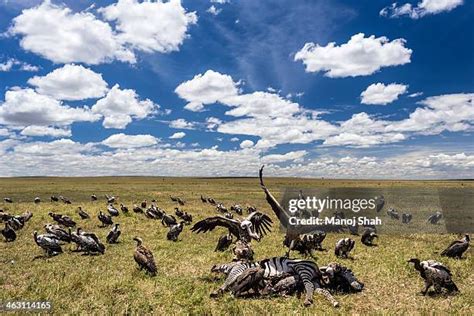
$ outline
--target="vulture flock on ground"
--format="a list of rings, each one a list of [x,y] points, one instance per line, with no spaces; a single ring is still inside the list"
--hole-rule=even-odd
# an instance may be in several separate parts
[[[225,274],[225,283],[210,295],[217,298],[225,292],[230,292],[235,297],[248,297],[305,295],[304,305],[311,305],[314,293],[322,294],[334,307],[340,305],[333,296],[334,293],[353,293],[363,291],[364,285],[349,267],[336,262],[319,267],[313,259],[315,251],[327,251],[321,246],[326,237],[326,232],[318,231],[303,233],[288,229],[282,243],[288,249],[283,256],[255,261],[251,242],[260,242],[263,237],[270,233],[273,222],[270,217],[253,206],[246,207],[246,216],[242,205],[234,204],[229,208],[212,198],[200,195],[201,202],[213,206],[219,215],[209,217],[194,223],[190,230],[196,234],[209,232],[222,227],[227,232],[219,237],[214,251],[226,251],[230,248],[235,258],[230,262],[212,266],[211,272]],[[47,258],[62,254],[65,244],[71,243],[76,245],[74,252],[80,252],[86,255],[104,255],[106,248],[104,244],[95,233],[83,231],[75,220],[65,215],[48,212],[54,224],[48,223],[43,226],[44,232],[33,231],[34,241],[44,254],[35,258]],[[166,237],[169,241],[176,242],[186,225],[190,225],[193,221],[192,215],[178,208],[185,205],[186,201],[180,197],[170,196],[170,199],[178,204],[173,215],[158,207],[155,200],[145,200],[130,207],[133,212],[161,222],[168,230]],[[438,294],[444,289],[450,294],[460,291],[452,279],[452,274],[447,266],[434,260],[421,261],[415,257],[408,260],[412,264],[426,284],[421,294],[426,295],[432,286]],[[114,207],[119,197],[105,195],[107,213],[100,211],[97,217],[101,228],[110,228],[105,243],[112,245],[119,242],[122,234],[118,220],[121,214],[129,213],[129,208],[121,202],[119,208]],[[28,211],[20,215],[14,215],[0,209],[0,221],[5,224],[1,232],[6,242],[15,242],[18,233],[34,214]],[[151,276],[156,276],[158,271],[154,256],[151,250],[144,245],[141,237],[133,237],[136,244],[133,256],[138,268]],[[470,237],[466,235],[462,239],[454,241],[440,254],[447,257],[460,259],[469,247]],[[264,192],[266,200],[278,219],[283,222],[286,212],[263,183],[263,166],[260,170],[260,185]],[[337,258],[344,259],[350,258],[350,252],[354,249],[356,241],[346,236],[335,243],[334,252]],[[361,235],[360,243],[368,247],[376,246],[373,239],[378,238],[375,226],[366,225]],[[388,209],[387,214],[391,220],[401,220],[402,224],[409,224],[414,216],[408,213],[399,214],[395,209]],[[332,231],[341,232],[348,232],[352,235],[359,235],[359,226],[337,227]],[[427,218],[427,223],[437,225],[443,216],[439,211]],[[76,211],[81,220],[88,220],[92,218],[80,205]],[[376,198],[376,213],[380,212],[384,207],[385,201],[382,195]],[[62,196],[52,195],[51,201],[72,204],[72,201]],[[290,259],[290,251],[296,251],[308,259]],[[13,198],[5,197],[4,203],[14,203]],[[334,217],[344,218],[343,212],[335,212]],[[98,201],[98,197],[94,194],[90,196],[91,201]],[[38,196],[32,201],[37,204],[42,202]]]

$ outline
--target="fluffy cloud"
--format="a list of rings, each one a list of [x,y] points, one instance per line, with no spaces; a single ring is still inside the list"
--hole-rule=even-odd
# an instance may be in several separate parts
[[[24,136],[40,136],[61,137],[68,137],[72,136],[71,130],[68,128],[57,128],[45,126],[40,126],[30,125],[32,126],[28,126],[22,130],[20,134]]]
[[[135,57],[133,53],[119,43],[110,25],[96,18],[92,13],[86,12],[73,13],[69,8],[55,5],[48,0],[38,6],[23,10],[21,14],[14,18],[8,32],[12,35],[21,36],[20,44],[23,49],[40,55],[56,63],[63,63],[80,62],[90,64],[97,64],[114,60],[130,62],[135,62]]]
[[[284,154],[272,154],[264,156],[261,158],[263,163],[267,164],[270,163],[278,163],[290,161],[299,161],[308,154],[307,151],[302,150],[300,151],[296,151],[288,152]]]
[[[107,83],[103,80],[102,75],[80,65],[68,64],[51,72],[45,76],[40,77],[36,76],[28,80],[29,84],[36,87],[36,91],[39,93],[51,96],[59,100],[81,100],[91,98],[98,98],[104,96],[108,89],[107,87]]]
[[[173,139],[180,139],[184,137],[185,137],[186,133],[182,132],[177,132],[175,133],[168,138]]]
[[[84,121],[91,122],[99,120],[101,116],[92,113],[88,107],[78,108],[70,107],[63,104],[59,101],[48,96],[39,94],[31,89],[20,89],[16,90],[10,90],[5,93],[5,99],[4,103],[0,105],[0,123],[12,126],[20,126],[37,125],[46,126],[50,125],[63,126],[69,125],[75,122]]]
[[[329,137],[323,142],[323,146],[338,146],[361,147],[368,147],[388,143],[393,143],[401,141],[405,139],[404,135],[400,133],[392,133],[369,135],[363,135],[351,133],[344,132],[337,135]]]
[[[405,39],[396,39],[392,41],[385,37],[379,37],[377,38],[373,35],[366,38],[363,32],[352,36],[348,42],[338,46],[333,42],[323,46],[313,43],[306,43],[302,49],[295,54],[294,60],[303,62],[306,66],[306,72],[324,72],[325,76],[333,78],[342,77],[351,77],[369,75],[379,70],[383,67],[402,65],[410,62],[412,50],[405,47]]]
[[[380,11],[380,15],[386,17],[395,18],[403,16],[407,16],[413,19],[421,18],[427,15],[431,15],[438,14],[444,12],[448,12],[459,6],[463,4],[463,0],[423,0],[415,6],[409,3],[404,4],[399,6],[397,3],[394,3],[390,6],[384,8]]]
[[[104,116],[103,126],[106,128],[124,129],[133,119],[143,119],[152,114],[160,107],[148,99],[141,101],[135,91],[131,89],[120,89],[119,85],[116,85],[110,89],[105,97],[99,100],[92,107],[92,112]]]
[[[182,129],[191,129],[195,128],[195,124],[191,122],[189,122],[184,119],[181,118],[176,120],[171,121],[169,125],[171,128]]]
[[[394,101],[398,99],[399,95],[404,94],[407,90],[407,85],[393,83],[393,84],[384,85],[383,83],[375,83],[377,84],[372,84],[366,88],[366,90],[361,93],[361,103],[365,104],[380,105],[385,105]]]
[[[250,140],[245,140],[240,143],[240,148],[245,149],[250,148],[254,146],[254,142]]]
[[[102,141],[102,144],[112,148],[138,148],[152,146],[158,143],[157,139],[151,135],[126,135],[121,133],[119,134],[115,134]]]
[[[147,1],[143,2],[139,2],[135,0],[120,0],[116,3],[98,10],[102,13],[105,19],[116,23],[116,28],[118,33],[117,38],[119,42],[131,46],[132,48],[146,52],[158,52],[165,53],[179,50],[179,46],[183,43],[189,26],[197,22],[197,17],[195,12],[187,13],[181,4],[181,0],[173,0],[166,2],[159,0],[155,2]]]
[[[208,70],[206,73],[197,75],[191,80],[182,83],[174,90],[178,95],[189,102],[185,107],[187,109],[193,111],[200,111],[204,108],[203,104],[212,104],[231,96],[235,96],[239,93],[238,83],[235,83],[229,75],[221,74],[212,70]]]
[[[218,9],[213,5],[212,5],[205,11],[215,16],[217,16],[222,10],[223,9]]]
[[[9,58],[4,62],[0,63],[0,72],[8,72],[14,70],[27,71],[31,72],[35,72],[39,70],[39,67],[23,62],[14,58]]]

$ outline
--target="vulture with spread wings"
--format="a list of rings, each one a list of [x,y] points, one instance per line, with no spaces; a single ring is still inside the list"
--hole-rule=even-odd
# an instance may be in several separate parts
[[[231,219],[221,216],[216,216],[207,218],[196,223],[190,230],[197,233],[211,231],[218,227],[218,226],[227,228],[230,234],[234,235],[239,240],[249,242],[253,239],[258,241],[271,230],[272,221],[268,215],[260,212],[253,212],[248,217],[241,221],[235,219]]]

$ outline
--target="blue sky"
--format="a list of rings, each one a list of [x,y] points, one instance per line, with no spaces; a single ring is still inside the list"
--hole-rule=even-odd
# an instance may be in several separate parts
[[[378,1],[226,1],[220,0],[147,2],[132,0],[108,1],[2,1],[0,7],[0,84],[3,89],[0,98],[0,152],[5,162],[0,167],[0,176],[37,175],[167,175],[190,176],[254,175],[260,164],[268,164],[268,174],[286,176],[362,178],[471,178],[474,174],[473,126],[474,122],[474,55],[473,2],[460,0]]]

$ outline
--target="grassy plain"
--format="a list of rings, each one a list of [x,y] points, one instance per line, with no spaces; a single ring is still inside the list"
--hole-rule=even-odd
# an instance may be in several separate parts
[[[156,199],[160,207],[172,213],[174,206],[168,195],[181,196],[188,203],[182,208],[192,214],[195,221],[217,213],[209,204],[202,204],[198,195],[210,196],[230,207],[232,203],[252,205],[269,214],[274,220],[273,232],[258,243],[253,243],[257,259],[285,254],[282,244],[283,234],[278,228],[277,220],[265,200],[256,178],[224,178],[220,179],[139,177],[107,177],[103,178],[22,178],[0,179],[0,197],[8,196],[14,199],[13,205],[0,202],[0,208],[17,215],[29,209],[35,215],[18,234],[18,239],[11,243],[0,242],[0,301],[15,300],[50,300],[55,314],[73,313],[100,314],[295,314],[335,313],[372,314],[474,314],[474,262],[471,249],[462,261],[440,257],[438,253],[453,240],[460,236],[452,234],[435,235],[415,232],[402,235],[395,234],[381,235],[378,247],[368,248],[358,242],[353,254],[354,260],[343,260],[367,286],[362,293],[336,296],[342,306],[335,310],[323,297],[315,296],[313,307],[303,308],[303,301],[296,298],[234,299],[228,295],[214,301],[208,295],[224,281],[209,272],[212,264],[228,262],[232,257],[231,252],[217,253],[213,251],[218,237],[225,232],[222,228],[207,234],[192,234],[187,226],[176,243],[166,241],[166,229],[157,221],[150,220],[139,214],[120,215],[115,221],[122,225],[121,243],[107,246],[105,256],[84,256],[69,251],[73,246],[65,246],[66,252],[49,260],[31,260],[42,252],[35,244],[32,235],[34,230],[42,231],[44,224],[52,221],[47,212],[52,211],[72,216],[84,230],[96,232],[103,241],[110,228],[99,228],[97,216],[99,210],[106,212],[104,194],[116,195],[127,207],[146,199]],[[402,196],[387,202],[387,207],[393,206],[413,213],[416,221],[425,220],[425,214],[439,205],[438,188],[474,189],[474,182],[458,181],[378,181],[318,180],[279,178],[268,178],[266,184],[276,196],[286,187],[305,188],[362,187],[382,189],[400,189],[409,192],[421,192],[415,206]],[[412,257],[439,260],[449,266],[462,293],[455,296],[422,297],[418,294],[422,287],[422,281],[414,270],[405,261]],[[133,260],[134,236],[142,237],[145,245],[154,252],[159,271],[158,277],[152,278],[137,270]],[[319,266],[337,260],[332,250],[335,242],[347,234],[329,234],[322,245],[331,250],[317,253]],[[53,194],[63,195],[71,199],[74,204],[51,203],[48,198]],[[93,218],[82,221],[75,211],[81,205]],[[89,196],[94,193],[100,197],[99,201],[91,203]],[[38,195],[43,201],[36,206],[32,201]]]

